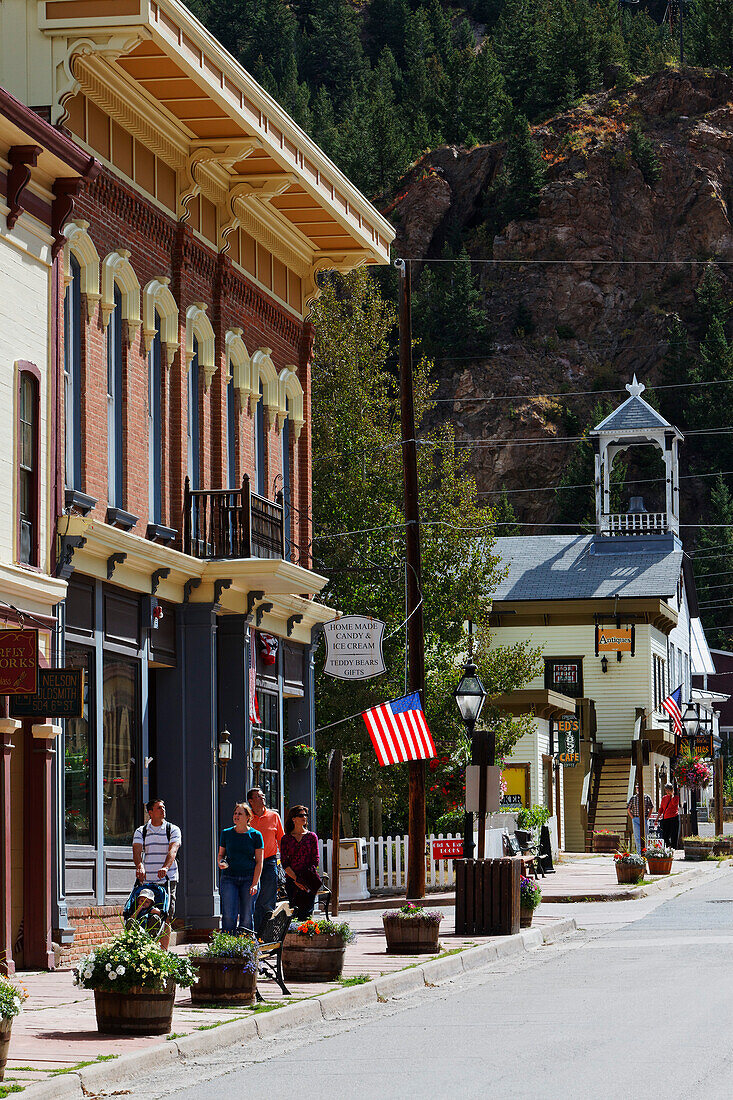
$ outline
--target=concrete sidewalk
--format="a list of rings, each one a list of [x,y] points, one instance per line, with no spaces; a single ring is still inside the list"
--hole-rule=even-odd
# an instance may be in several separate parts
[[[257,1029],[260,1033],[265,1021],[275,1027],[282,1014],[268,1015],[273,1009],[313,1000],[342,987],[357,978],[380,979],[404,971],[421,981],[414,968],[421,969],[427,964],[444,968],[456,954],[483,945],[497,945],[501,952],[526,949],[521,937],[467,937],[454,935],[454,899],[427,897],[425,907],[439,909],[444,915],[441,931],[442,953],[433,965],[428,957],[386,955],[381,913],[390,904],[401,904],[405,899],[380,899],[378,906],[348,911],[338,918],[347,920],[357,932],[357,941],[347,948],[343,980],[330,983],[289,983],[292,996],[286,999],[273,982],[262,982],[259,988],[265,1003],[255,1010],[239,1007],[193,1007],[188,990],[179,990],[175,1005],[169,1047],[189,1035],[188,1046],[217,1041],[214,1029],[234,1021],[258,1020]],[[14,1022],[5,1082],[27,1086],[61,1073],[70,1074],[82,1064],[109,1058],[109,1073],[113,1072],[113,1059],[167,1049],[160,1037],[131,1037],[107,1036],[97,1033],[93,993],[73,986],[71,970],[52,972],[23,972],[20,976],[30,995],[25,1009]],[[587,900],[595,891],[616,900],[627,900],[630,893],[616,894],[615,872],[610,857],[600,857],[558,866],[558,874],[539,880],[544,893],[556,902],[566,899],[570,890],[580,900]],[[536,912],[533,923],[539,937],[555,938],[575,926],[571,907],[543,903]],[[717,863],[690,865],[659,885],[666,889],[689,884],[691,875],[698,879],[717,871]],[[53,1077],[54,1086],[65,1091],[65,1076]],[[104,1076],[104,1063],[92,1071]],[[114,1074],[119,1077],[123,1065],[114,1065]],[[282,1013],[284,1023],[290,1012]],[[357,988],[347,992],[357,996]]]

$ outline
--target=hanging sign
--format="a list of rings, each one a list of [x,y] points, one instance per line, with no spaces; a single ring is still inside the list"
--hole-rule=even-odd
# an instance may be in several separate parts
[[[556,727],[558,738],[558,762],[564,767],[573,767],[580,763],[580,744],[579,721],[578,717],[573,715],[567,715],[556,720]]]
[[[604,627],[596,626],[596,655],[602,652],[628,652],[633,656],[635,652],[635,627]]]
[[[362,680],[378,676],[386,671],[382,651],[382,641],[385,623],[367,616],[352,615],[324,624],[324,630],[326,649],[324,672],[332,677],[347,680]]]
[[[33,694],[14,695],[10,699],[10,718],[34,717],[77,718],[83,717],[84,699],[84,677],[83,670],[78,668],[39,668],[37,692]]]
[[[0,695],[33,694],[37,691],[38,671],[38,629],[9,629],[0,631]]]
[[[676,752],[678,756],[690,754],[699,758],[713,758],[714,753],[713,738],[712,734],[686,734],[676,735]]]

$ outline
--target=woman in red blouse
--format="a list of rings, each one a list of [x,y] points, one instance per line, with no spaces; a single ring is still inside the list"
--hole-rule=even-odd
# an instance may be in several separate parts
[[[285,833],[280,840],[281,863],[286,875],[286,893],[298,920],[308,920],[312,914],[316,895],[322,884],[322,880],[317,872],[319,860],[317,835],[308,829],[308,809],[302,805],[296,805],[290,809],[285,825]]]
[[[673,785],[668,783],[665,787],[665,792],[660,804],[657,818],[661,822],[662,836],[665,845],[676,849],[678,845],[679,829],[679,797],[675,795]]]

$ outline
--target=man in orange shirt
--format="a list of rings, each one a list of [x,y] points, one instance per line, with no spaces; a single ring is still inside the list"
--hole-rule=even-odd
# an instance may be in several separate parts
[[[250,825],[262,835],[264,844],[263,864],[254,916],[255,933],[258,934],[274,909],[276,904],[278,879],[277,864],[280,838],[285,834],[280,816],[276,811],[268,809],[263,791],[258,786],[247,791],[247,799],[254,813]]]

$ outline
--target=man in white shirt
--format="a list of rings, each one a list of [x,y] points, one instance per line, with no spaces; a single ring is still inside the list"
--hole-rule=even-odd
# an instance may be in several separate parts
[[[153,799],[146,804],[149,819],[147,823],[136,830],[133,839],[133,856],[138,880],[142,882],[157,882],[167,879],[170,892],[170,908],[166,925],[160,940],[161,946],[167,950],[169,945],[172,921],[175,913],[176,890],[178,878],[178,870],[176,856],[181,843],[181,830],[175,825],[165,820],[165,802],[160,799]]]

